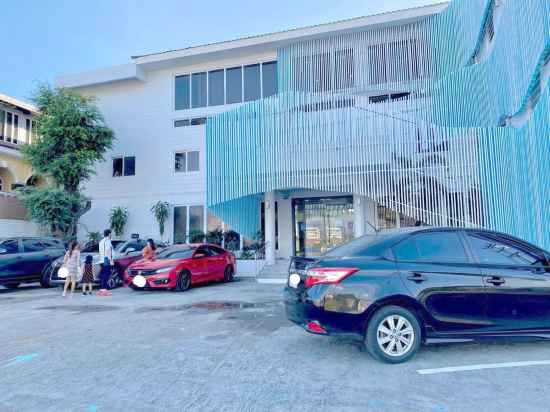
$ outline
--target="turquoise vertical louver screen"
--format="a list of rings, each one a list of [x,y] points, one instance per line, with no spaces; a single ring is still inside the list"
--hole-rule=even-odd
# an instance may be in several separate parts
[[[332,191],[361,194],[410,217],[434,225],[487,227],[517,235],[545,247],[550,247],[550,194],[547,182],[550,169],[549,95],[547,79],[550,44],[550,3],[546,0],[454,0],[443,13],[411,23],[390,26],[291,44],[278,50],[279,95],[246,104],[207,120],[207,204],[215,213],[245,235],[252,235],[259,227],[259,202],[266,191],[303,189]]]

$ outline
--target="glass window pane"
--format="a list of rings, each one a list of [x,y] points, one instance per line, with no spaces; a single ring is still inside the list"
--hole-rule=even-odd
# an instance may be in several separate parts
[[[354,73],[355,66],[354,65],[354,58],[353,49],[346,49],[344,50],[339,50],[335,52],[335,85],[336,89],[343,89],[353,87],[355,78]]]
[[[174,207],[174,243],[186,243],[187,235],[187,206],[183,206],[179,207]]]
[[[0,110],[0,140],[3,140],[4,138],[4,132],[5,114],[6,112],[2,110]]]
[[[202,125],[206,123],[206,117],[201,117],[199,118],[192,118],[191,120],[191,124],[192,126],[197,125]]]
[[[192,74],[192,86],[191,90],[192,94],[192,108],[205,107],[207,104],[207,84],[206,71],[201,73],[196,73]]]
[[[13,117],[12,113],[7,112],[6,131],[5,130],[6,141],[11,142],[12,131]]]
[[[222,105],[224,104],[224,70],[222,69],[208,72],[208,88],[209,100],[208,102],[209,106]]]
[[[133,157],[125,157],[124,160],[124,176],[131,176],[135,175],[135,157],[131,156]]]
[[[189,221],[190,233],[198,231],[203,232],[204,216],[204,208],[201,204],[201,206],[189,206]]]
[[[190,119],[183,119],[179,120],[175,120],[174,123],[174,127],[182,127],[189,126],[190,124]]]
[[[185,152],[183,153],[176,153],[175,156],[175,171],[178,172],[185,172],[186,170],[186,154]]]
[[[187,153],[188,171],[190,172],[195,171],[199,171],[199,152],[197,151],[191,151]]]
[[[176,76],[175,83],[175,109],[178,110],[190,109],[190,82],[189,75],[183,75],[181,76]]]
[[[13,137],[13,143],[17,143],[18,141],[19,121],[19,117],[18,115],[14,115],[14,119],[13,134],[12,139]]]
[[[242,102],[242,67],[237,67],[235,68],[231,68],[226,70],[226,104],[238,103]]]
[[[274,62],[262,63],[262,79],[263,93],[263,97],[268,97],[276,94],[278,90],[277,75],[277,63],[275,60]]]
[[[415,260],[419,259],[418,251],[416,247],[416,242],[412,239],[408,239],[401,242],[397,245],[393,249],[395,256],[398,261],[406,261]]]
[[[398,260],[420,260],[438,262],[469,262],[458,234],[453,232],[440,232],[438,233],[424,233],[416,235],[400,243],[394,248],[394,252]]]
[[[113,161],[113,177],[118,177],[122,176],[123,166],[123,159],[121,158],[114,158]]]
[[[256,100],[261,98],[261,92],[260,69],[260,64],[255,64],[246,66],[245,65],[244,72],[244,101],[249,101]]]
[[[523,249],[516,245],[510,244],[494,239],[483,234],[468,234],[468,238],[474,253],[478,256],[479,262],[485,264],[514,265],[534,265],[541,262],[542,257],[538,256],[527,249]]]

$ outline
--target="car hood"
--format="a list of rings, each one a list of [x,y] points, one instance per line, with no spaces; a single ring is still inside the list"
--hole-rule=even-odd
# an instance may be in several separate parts
[[[154,261],[147,261],[142,259],[137,261],[130,265],[129,269],[135,269],[152,270],[175,266],[186,260],[184,259],[158,259]]]

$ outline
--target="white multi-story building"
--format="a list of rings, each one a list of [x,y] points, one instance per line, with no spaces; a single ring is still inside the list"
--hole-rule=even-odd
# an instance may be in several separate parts
[[[508,194],[517,189],[513,181],[493,172],[498,159],[509,155],[495,140],[517,132],[508,128],[516,117],[540,124],[546,94],[533,94],[530,79],[545,79],[545,20],[528,17],[547,14],[547,2],[528,0],[532,15],[522,14],[517,2],[471,1],[457,1],[171,51],[132,57],[132,63],[86,73],[58,77],[58,84],[95,97],[108,125],[114,130],[117,141],[86,186],[86,193],[92,200],[92,208],[82,219],[82,233],[106,228],[110,210],[118,205],[128,209],[129,219],[125,235],[160,237],[150,206],[160,200],[172,206],[165,241],[186,242],[197,232],[234,229],[250,239],[258,230],[265,236],[267,261],[296,255],[315,255],[352,238],[376,230],[422,223],[436,225],[486,226],[516,234],[543,245],[549,239],[521,223],[521,215],[506,215],[506,200],[497,188],[509,185]],[[530,43],[512,47],[519,40],[500,28],[516,24],[517,19],[527,19],[522,25],[537,27]],[[508,160],[509,170],[538,182],[544,171],[515,158]],[[515,66],[502,65],[510,52],[525,68],[521,75],[514,75]],[[539,214],[546,205],[534,191],[526,204],[536,204],[532,213]],[[526,139],[537,139],[545,125],[534,127]],[[491,86],[490,78],[499,78],[499,88]],[[500,93],[505,87],[515,92]],[[522,108],[522,100],[531,106]]]

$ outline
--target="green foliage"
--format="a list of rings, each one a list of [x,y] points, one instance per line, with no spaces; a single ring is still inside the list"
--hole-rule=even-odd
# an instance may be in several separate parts
[[[110,212],[109,219],[110,227],[114,232],[116,236],[122,236],[124,232],[124,229],[127,223],[128,219],[128,211],[126,208],[118,207],[113,207]]]
[[[206,242],[213,244],[221,245],[223,240],[223,233],[221,229],[215,229],[206,233]]]
[[[153,214],[159,225],[159,230],[161,237],[164,235],[165,227],[165,223],[168,218],[170,209],[168,202],[159,201],[152,206],[151,211]]]
[[[224,233],[224,245],[227,250],[235,251],[240,249],[240,234],[232,230],[229,231]]]
[[[248,241],[244,246],[239,259],[247,260],[260,259],[265,259],[265,249],[266,243],[263,239],[263,233],[260,231],[258,231],[253,238],[252,241]]]
[[[40,111],[36,118],[37,124],[37,132],[40,138],[35,140],[33,144],[24,146],[22,150],[24,157],[32,166],[35,172],[52,177],[57,185],[69,192],[77,192],[81,183],[87,179],[93,174],[95,161],[103,160],[103,154],[113,146],[114,133],[104,123],[102,115],[91,97],[83,96],[73,91],[61,88],[53,88],[43,85],[38,88],[33,100]]]
[[[89,232],[87,236],[88,242],[91,244],[99,243],[102,237],[100,232],[98,231],[92,231],[94,232]]]
[[[36,188],[32,187],[27,187],[18,189],[17,194],[27,210],[28,217],[53,234],[59,235],[68,239],[73,235],[72,229],[76,224],[75,220],[78,212],[87,209],[87,199],[77,193],[69,193],[59,188],[49,187]]]
[[[191,230],[189,234],[189,242],[192,243],[200,243],[204,242],[205,238],[205,233],[200,230]]]
[[[79,95],[75,92],[61,88],[52,88],[43,84],[37,90],[33,99],[40,112],[36,117],[38,139],[34,139],[32,144],[22,146],[23,157],[32,166],[34,173],[53,178],[54,188],[29,187],[19,191],[18,195],[27,208],[29,217],[50,230],[68,239],[76,238],[78,219],[92,206],[80,193],[80,185],[94,173],[94,164],[103,158],[105,151],[111,148],[114,140],[114,133],[105,125],[102,117],[92,98]]]

